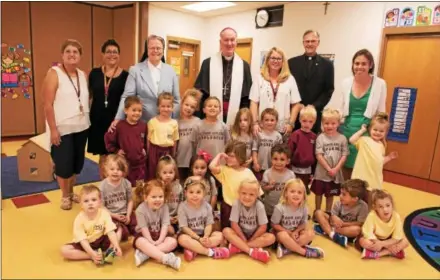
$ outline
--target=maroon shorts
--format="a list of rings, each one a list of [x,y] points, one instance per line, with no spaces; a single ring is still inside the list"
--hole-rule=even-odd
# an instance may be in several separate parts
[[[168,155],[172,155],[173,147],[174,146],[167,147],[163,147],[156,145],[155,145],[150,142],[149,145],[149,152],[147,162],[148,162],[147,175],[146,179],[149,180],[155,179],[156,177],[157,163],[158,165],[159,159],[163,156]]]
[[[295,173],[296,178],[298,178],[302,181],[306,188],[308,188],[308,187],[310,183],[310,178],[311,174],[299,174]]]
[[[102,236],[90,244],[91,248],[94,250],[98,250],[99,248],[103,251],[105,251],[109,248],[111,244],[109,239],[107,235],[104,235]],[[73,243],[69,243],[66,245],[71,245],[77,250],[85,251],[80,242],[75,242]]]
[[[146,176],[146,166],[145,161],[143,164],[132,167],[129,168],[129,172],[128,173],[127,178],[130,182],[131,183],[133,188],[137,187],[136,186],[136,182],[140,180],[145,180]]]
[[[115,224],[117,228],[116,231],[120,228],[122,229],[121,241],[126,241],[130,235],[134,235],[136,234],[136,230],[135,229],[137,224],[136,217],[134,213],[132,213],[130,217],[130,223],[127,225],[113,218],[112,219],[112,220]]]
[[[340,184],[337,184],[333,182],[326,182],[318,180],[313,180],[312,187],[311,185],[311,190],[315,195],[319,195],[320,196],[325,195],[325,197],[336,196],[340,195]]]
[[[232,207],[226,203],[227,202],[222,201],[220,207],[221,208],[220,211],[221,228],[222,230],[227,227],[231,227],[230,218]]]

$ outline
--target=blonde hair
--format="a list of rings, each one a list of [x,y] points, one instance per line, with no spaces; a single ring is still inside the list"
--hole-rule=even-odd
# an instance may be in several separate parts
[[[181,100],[181,104],[183,104],[186,98],[191,97],[192,97],[197,101],[196,110],[196,111],[199,110],[201,98],[202,98],[202,94],[201,91],[200,91],[195,88],[189,88],[191,89],[187,89],[183,95],[183,96]]]
[[[99,198],[101,198],[101,193],[100,188],[93,184],[88,184],[83,186],[80,192],[80,194],[81,200],[83,196],[91,193],[96,192],[98,193]]]
[[[310,105],[308,105],[304,107],[300,110],[300,120],[304,117],[310,117],[316,120],[317,116],[317,112],[314,106]]]
[[[264,79],[270,82],[269,69],[269,64],[270,56],[275,52],[276,52],[281,55],[282,59],[282,66],[278,75],[277,80],[278,83],[282,83],[286,81],[289,77],[291,75],[287,61],[285,54],[281,49],[276,47],[272,47],[268,52],[265,58],[264,64],[263,65],[261,69],[261,74]]]
[[[376,114],[375,114],[372,118],[368,128],[368,132],[369,132],[371,136],[371,131],[372,127],[376,124],[384,124],[388,127],[386,129],[388,130],[390,125],[389,118],[388,114],[385,112],[380,112]],[[385,149],[387,145],[386,140],[386,136],[387,132],[386,130],[385,136],[381,141],[385,147]]]
[[[79,54],[82,55],[82,46],[79,41],[72,39],[68,39],[64,41],[61,46],[61,53],[64,53],[65,49],[69,46],[72,46],[78,49]]]
[[[135,209],[146,199],[144,198],[148,196],[152,189],[156,187],[161,189],[164,193],[164,199],[165,199],[167,195],[165,186],[164,186],[163,182],[159,180],[154,179],[147,182],[143,181],[137,181],[136,187],[134,193],[134,209]]]
[[[331,108],[327,108],[323,110],[322,115],[322,121],[329,119],[336,119],[339,123],[341,120],[341,114],[338,110]]]
[[[172,102],[172,106],[174,106],[173,101],[174,103],[174,97],[171,93],[167,92],[163,92],[159,94],[157,101],[157,106],[159,106],[161,102],[161,101],[166,100],[170,100]]]
[[[200,185],[204,193],[205,194],[209,192],[210,186],[207,184],[205,179],[199,176],[190,176],[185,180],[183,188],[185,192],[189,189],[189,187],[196,185]]]
[[[231,134],[232,138],[236,138],[236,137],[240,136],[240,131],[241,133],[240,126],[240,119],[243,114],[247,115],[249,121],[248,130],[248,134],[250,134],[252,133],[252,129],[253,119],[251,112],[248,108],[243,108],[239,110],[239,111],[236,115],[234,123],[231,130]]]
[[[371,202],[373,206],[373,208],[375,207],[378,200],[388,198],[390,201],[394,209],[395,204],[392,196],[390,193],[384,190],[374,189],[371,194],[372,201]]]
[[[240,191],[242,187],[250,185],[254,187],[255,187],[256,193],[257,193],[257,197],[259,197],[260,184],[259,183],[256,179],[251,179],[247,178],[243,180],[240,183],[238,190],[238,192]]]
[[[124,176],[128,173],[128,164],[125,158],[125,157],[122,156],[118,154],[111,154],[107,156],[105,162],[105,167],[106,167],[112,162],[116,163],[117,166],[119,170],[123,172]],[[109,176],[108,175],[105,169],[104,172],[105,177]]]
[[[301,188],[301,189],[303,192],[303,200],[300,205],[302,207],[304,207],[306,204],[307,200],[306,189],[304,184],[301,179],[297,178],[294,179],[291,179],[286,182],[281,194],[279,203],[280,202],[282,204],[287,204],[287,192],[290,188],[297,187]]]

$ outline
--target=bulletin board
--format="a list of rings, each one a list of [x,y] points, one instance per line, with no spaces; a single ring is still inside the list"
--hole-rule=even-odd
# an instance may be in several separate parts
[[[395,87],[391,109],[390,120],[391,125],[390,126],[388,136],[388,140],[407,143],[409,140],[409,138],[415,105],[417,92],[416,88]]]

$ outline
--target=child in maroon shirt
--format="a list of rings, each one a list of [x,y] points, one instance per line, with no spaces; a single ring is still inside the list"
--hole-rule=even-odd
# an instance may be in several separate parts
[[[312,172],[312,167],[316,164],[315,149],[315,143],[317,136],[310,130],[313,128],[317,115],[315,108],[309,105],[300,110],[300,118],[301,128],[293,132],[289,138],[288,145],[292,153],[291,158],[292,171],[294,172],[296,177],[301,179],[306,188],[307,194],[310,194],[309,184]]]
[[[104,137],[106,148],[111,153],[117,153],[125,157],[129,165],[129,170],[127,178],[135,188],[137,180],[145,180],[146,176],[146,141],[147,127],[145,123],[140,120],[142,113],[142,104],[140,100],[137,96],[131,96],[126,98],[124,111],[126,115],[126,119],[117,123],[115,131],[106,133]]]

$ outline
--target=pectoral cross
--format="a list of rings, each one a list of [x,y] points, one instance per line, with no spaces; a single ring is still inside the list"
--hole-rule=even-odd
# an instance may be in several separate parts
[[[325,13],[324,13],[326,16],[328,7],[330,4],[329,2],[324,2],[324,4],[323,4],[325,7]]]

